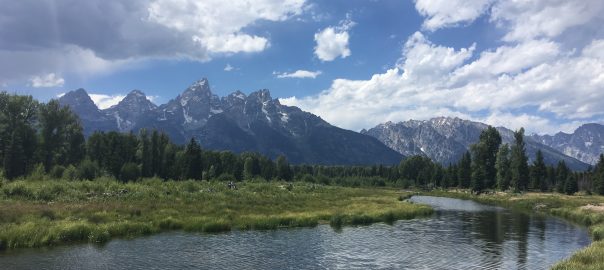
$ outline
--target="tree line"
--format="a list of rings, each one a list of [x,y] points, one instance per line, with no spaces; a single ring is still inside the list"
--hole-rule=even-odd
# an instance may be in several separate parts
[[[155,177],[177,180],[210,180],[237,181],[253,179],[300,181],[351,186],[387,186],[429,188],[466,188],[478,193],[488,190],[537,191],[554,191],[570,194],[582,190],[604,194],[604,155],[596,167],[586,172],[572,172],[563,161],[554,166],[546,166],[541,151],[537,152],[536,159],[529,164],[524,143],[524,128],[514,132],[515,141],[512,145],[504,144],[498,131],[490,126],[481,133],[479,141],[470,147],[457,164],[442,166],[423,156],[414,156],[403,159],[398,166],[346,166],[290,165],[283,155],[273,160],[260,154],[247,152],[238,154],[227,151],[212,151],[203,149],[193,137],[186,145],[173,144],[167,135],[155,130],[141,130],[137,133],[97,132],[85,139],[78,117],[66,107],[61,106],[57,100],[52,100],[47,103],[39,103],[30,96],[11,95],[4,92],[0,94],[0,147],[1,175],[8,179],[30,176],[48,176],[52,178],[79,179],[91,180],[103,176],[113,177],[122,181],[135,181],[141,178]]]

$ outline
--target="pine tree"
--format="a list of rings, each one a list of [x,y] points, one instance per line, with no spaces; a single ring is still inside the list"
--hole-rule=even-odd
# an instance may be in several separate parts
[[[514,133],[515,143],[512,147],[511,152],[510,168],[511,174],[511,185],[515,192],[522,191],[526,191],[528,187],[529,174],[528,163],[527,165],[528,159],[525,152],[524,133],[524,128],[522,128]]]
[[[151,152],[151,174],[154,175],[158,175],[161,167],[160,145],[160,139],[159,134],[157,130],[153,130],[151,137],[151,146],[150,144],[151,149],[150,154]]]
[[[496,157],[501,141],[501,137],[498,131],[490,126],[481,132],[479,142],[471,146],[472,154],[472,190],[479,193],[485,188],[494,188],[496,181]]]
[[[25,157],[22,146],[22,141],[17,131],[13,131],[10,139],[7,144],[4,155],[3,166],[4,171],[5,175],[8,179],[12,179],[25,174]]]
[[[254,162],[253,158],[248,156],[248,157],[245,158],[244,167],[244,179],[249,180],[253,179],[254,175],[255,177],[254,166]]]
[[[564,161],[560,161],[557,166],[556,171],[556,189],[558,193],[564,193],[566,180],[569,177],[570,171]]]
[[[543,192],[548,190],[546,178],[547,171],[546,167],[541,150],[538,150],[536,154],[536,158],[530,171],[531,173],[531,188],[538,189]]]
[[[458,175],[459,187],[462,188],[467,188],[469,187],[471,182],[472,170],[471,166],[472,162],[472,158],[470,152],[466,152],[463,156],[459,164],[458,171]]]
[[[140,154],[141,164],[141,173],[142,177],[153,177],[152,160],[152,153],[151,144],[146,129],[141,129],[139,137],[140,137],[140,145],[139,145],[141,156]]]
[[[577,178],[575,174],[571,173],[567,178],[565,182],[564,191],[564,193],[568,195],[572,195],[578,191],[578,187]]]
[[[501,190],[507,190],[510,185],[510,150],[508,144],[503,144],[500,148],[497,154],[496,160],[497,182],[497,187]]]
[[[277,177],[281,180],[290,181],[292,178],[292,173],[289,164],[287,160],[284,156],[279,156],[276,161],[276,171]]]
[[[191,138],[190,142],[187,145],[184,154],[184,164],[183,179],[190,179],[201,180],[202,174],[201,148],[194,138]]]
[[[600,157],[593,174],[594,180],[594,185],[596,193],[601,194],[599,195],[604,195],[604,154],[600,154]]]

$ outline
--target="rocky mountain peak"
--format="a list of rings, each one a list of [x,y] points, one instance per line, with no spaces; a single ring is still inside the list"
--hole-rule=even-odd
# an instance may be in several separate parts
[[[71,91],[59,98],[59,102],[63,105],[68,105],[73,108],[76,107],[93,107],[98,110],[98,107],[94,103],[90,97],[85,89],[79,87],[79,89]]]
[[[480,133],[489,126],[483,123],[466,120],[455,117],[439,117],[428,120],[411,120],[394,124],[390,123],[381,124],[371,129],[360,132],[372,136],[391,148],[405,155],[425,155],[442,164],[456,163],[463,154],[470,149],[470,146],[478,141]],[[547,163],[556,164],[559,160],[563,160],[574,169],[585,169],[586,165],[578,160],[568,156],[539,141],[527,137],[526,144],[528,157],[533,158],[538,149],[542,151]],[[497,128],[501,135],[503,143],[513,143],[513,131],[502,127]]]
[[[263,89],[250,93],[250,95],[248,97],[249,100],[252,100],[257,101],[262,103],[264,102],[271,101],[273,100],[271,96],[270,91],[267,89]]]

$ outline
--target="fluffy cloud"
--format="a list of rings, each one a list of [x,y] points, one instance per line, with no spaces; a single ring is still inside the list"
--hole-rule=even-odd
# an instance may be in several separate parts
[[[423,16],[427,17],[423,24],[423,28],[432,31],[442,28],[455,26],[461,23],[468,23],[473,21],[481,15],[487,10],[493,0],[475,0],[471,1],[457,0],[415,0],[415,6],[418,12]]]
[[[533,1],[498,1],[493,7],[491,11],[491,20],[495,22],[500,26],[509,29],[505,35],[503,40],[510,41],[515,41],[528,40],[542,37],[547,38],[555,37],[561,34],[566,30],[572,27],[583,25],[590,23],[595,23],[599,29],[604,20],[601,15],[604,10],[604,2],[599,0],[567,1],[563,0],[537,0]]]
[[[235,68],[229,64],[227,64],[224,68],[223,70],[228,72],[234,70]]]
[[[277,78],[311,78],[313,79],[323,73],[319,71],[297,70],[297,71],[290,73],[283,73],[273,72],[274,76],[275,74]]]
[[[244,29],[259,20],[276,22],[286,20],[303,12],[306,0],[235,0],[227,2],[216,0],[201,1],[189,0],[152,0],[130,1],[124,0],[108,1],[100,0],[80,1],[58,0],[49,1],[24,0],[3,2],[0,12],[0,62],[12,63],[10,67],[0,65],[0,83],[28,79],[33,75],[52,73],[63,74],[70,73],[91,74],[141,62],[147,59],[188,59],[196,61],[208,61],[213,57],[238,53],[251,53],[265,50],[270,44],[268,37],[247,34]]]
[[[505,46],[481,53],[477,58],[472,58],[474,46],[457,50],[431,43],[421,33],[414,33],[405,44],[402,57],[397,66],[381,74],[375,74],[368,80],[335,79],[330,88],[315,96],[300,98],[293,97],[281,100],[285,104],[294,105],[310,111],[339,126],[355,130],[371,127],[384,121],[400,121],[410,119],[425,119],[438,116],[455,116],[489,123],[495,125],[504,125],[516,128],[524,125],[529,132],[552,132],[562,129],[567,131],[582,123],[604,118],[604,66],[599,49],[604,43],[597,39],[579,53],[563,52],[556,42],[544,40],[531,41],[513,46]]]
[[[333,27],[328,27],[314,34],[314,38],[316,45],[314,49],[314,54],[322,61],[332,61],[338,57],[345,58],[351,55],[351,52],[349,48],[349,34],[348,32],[355,23],[348,19],[341,22],[339,26]]]
[[[48,73],[48,74],[40,76],[35,76],[30,79],[30,85],[35,88],[48,87],[58,87],[63,86],[65,81],[62,77],[58,76],[54,73]]]
[[[100,110],[101,109],[106,109],[112,106],[117,104],[122,100],[124,99],[125,95],[115,94],[116,95],[95,94],[89,94],[90,97]]]
[[[438,116],[454,116],[513,128],[526,127],[528,132],[549,133],[560,131],[570,131],[585,122],[602,122],[604,118],[604,41],[604,33],[601,29],[604,2],[591,0],[575,2],[557,0],[529,1],[473,1],[470,6],[458,1],[429,1],[417,0],[416,7],[421,14],[426,17],[423,27],[429,31],[473,21],[491,8],[488,14],[492,23],[504,31],[501,45],[474,55],[475,47],[456,49],[431,43],[419,32],[410,36],[403,48],[403,54],[395,66],[383,73],[374,75],[368,80],[335,79],[328,89],[315,96],[300,98],[292,97],[282,100],[283,104],[295,105],[319,115],[336,125],[355,130],[367,128],[386,121],[401,121],[409,119],[426,119]],[[579,42],[573,33],[584,33],[579,36],[587,40]]]
[[[190,34],[194,41],[212,53],[258,52],[264,50],[268,45],[268,40],[264,37],[249,35],[242,32],[243,28],[258,20],[282,21],[299,14],[303,11],[305,0],[289,0],[285,1],[269,0],[252,1],[248,0],[229,1],[215,0],[200,1],[188,0],[155,0],[148,6],[149,20],[177,31]]]

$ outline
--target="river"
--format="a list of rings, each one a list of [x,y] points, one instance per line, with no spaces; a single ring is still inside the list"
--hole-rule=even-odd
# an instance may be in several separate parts
[[[102,246],[91,244],[80,244],[41,249],[19,249],[0,253],[0,269],[223,269],[464,269],[547,269],[556,262],[571,255],[575,251],[588,245],[591,241],[586,229],[556,218],[526,214],[464,200],[423,196],[413,196],[410,201],[432,205],[436,211],[431,217],[400,221],[390,225],[379,223],[368,226],[348,227],[336,231],[326,224],[312,228],[302,228],[267,231],[235,231],[219,234],[199,234],[179,232],[164,233],[130,240],[116,239]]]

